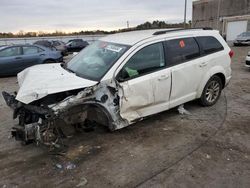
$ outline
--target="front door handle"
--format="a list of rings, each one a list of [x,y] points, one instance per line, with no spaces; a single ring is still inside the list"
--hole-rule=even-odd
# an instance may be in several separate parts
[[[22,57],[17,57],[14,59],[18,59],[16,60],[21,59],[22,59]]]
[[[207,66],[208,63],[207,62],[203,62],[199,64],[200,67],[204,67]]]
[[[158,79],[159,81],[168,79],[169,77],[169,75],[161,75]]]

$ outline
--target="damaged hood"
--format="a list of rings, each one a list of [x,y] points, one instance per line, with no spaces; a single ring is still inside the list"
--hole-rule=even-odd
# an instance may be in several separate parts
[[[37,65],[26,69],[18,74],[18,83],[20,88],[16,97],[16,100],[26,104],[42,98],[48,95],[65,91],[71,91],[69,90],[79,89],[96,85],[98,83],[95,81],[93,81],[79,77],[74,74],[69,72],[63,68],[62,68],[60,63],[55,64],[51,64]]]

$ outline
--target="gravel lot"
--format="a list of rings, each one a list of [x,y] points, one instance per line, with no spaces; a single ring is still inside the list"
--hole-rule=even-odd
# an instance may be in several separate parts
[[[215,106],[207,108],[202,107],[195,101],[184,105],[191,115],[180,115],[176,108],[151,117],[134,125],[112,133],[101,127],[97,127],[95,131],[79,133],[67,141],[68,148],[63,155],[49,151],[49,148],[38,147],[34,144],[23,146],[10,137],[10,131],[13,123],[11,110],[5,104],[1,95],[0,100],[0,186],[7,188],[12,187],[106,187],[216,187],[224,188],[250,187],[250,71],[244,67],[244,59],[250,47],[233,48],[235,54],[232,65],[233,77],[229,85],[224,91],[219,101]],[[11,91],[17,90],[16,77],[0,78],[0,90]]]

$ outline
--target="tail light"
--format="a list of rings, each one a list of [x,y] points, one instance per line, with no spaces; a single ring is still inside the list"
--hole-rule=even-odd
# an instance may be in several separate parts
[[[234,53],[231,49],[229,53],[230,58],[232,58],[234,55]]]

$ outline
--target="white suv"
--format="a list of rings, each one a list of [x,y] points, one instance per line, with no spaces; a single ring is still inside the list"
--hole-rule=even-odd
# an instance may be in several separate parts
[[[20,87],[17,96],[2,92],[8,105],[14,109],[14,118],[19,117],[21,127],[15,127],[12,133],[16,138],[20,138],[26,141],[34,140],[42,142],[52,142],[61,136],[55,130],[62,127],[62,121],[66,126],[73,125],[81,125],[87,120],[94,121],[106,125],[112,130],[120,129],[138,121],[147,116],[161,112],[195,99],[200,99],[202,105],[207,106],[215,104],[219,98],[222,90],[228,83],[231,77],[231,69],[230,64],[233,53],[220,35],[218,31],[205,29],[177,29],[173,30],[151,30],[122,33],[107,36],[95,42],[82,51],[66,64],[57,64],[39,65],[26,69],[17,76]]]

